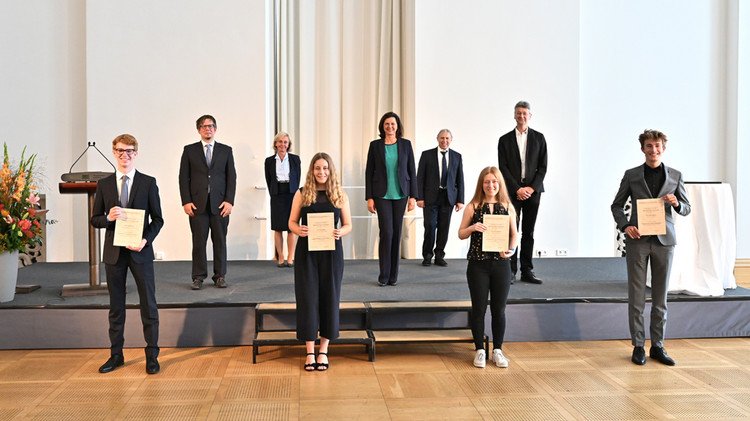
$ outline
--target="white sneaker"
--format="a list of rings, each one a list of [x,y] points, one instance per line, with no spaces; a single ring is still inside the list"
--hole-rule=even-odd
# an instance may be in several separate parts
[[[486,357],[485,350],[481,349],[476,351],[476,354],[473,363],[475,367],[481,368],[485,368],[486,362]]]
[[[492,359],[496,365],[497,367],[506,368],[509,366],[509,361],[503,354],[501,349],[494,349],[493,352]]]

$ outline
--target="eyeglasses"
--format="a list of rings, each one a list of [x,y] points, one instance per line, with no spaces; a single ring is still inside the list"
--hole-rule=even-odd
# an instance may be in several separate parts
[[[112,150],[119,155],[128,154],[126,155],[131,156],[137,151],[134,149],[122,149],[116,148]]]
[[[216,127],[216,125],[214,124],[205,124],[207,125],[202,125],[198,127],[201,129],[215,129]]]

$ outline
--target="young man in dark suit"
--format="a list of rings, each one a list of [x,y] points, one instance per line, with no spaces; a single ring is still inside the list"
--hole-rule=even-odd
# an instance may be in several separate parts
[[[673,212],[684,216],[689,214],[691,210],[681,173],[675,169],[665,166],[661,161],[662,155],[666,148],[667,137],[664,133],[654,130],[645,130],[638,138],[646,160],[644,164],[626,171],[622,179],[619,189],[611,206],[611,210],[618,229],[626,233],[626,258],[628,277],[628,315],[633,349],[632,362],[642,366],[646,361],[644,345],[645,341],[644,313],[646,297],[646,271],[650,261],[651,269],[651,291],[652,301],[650,327],[650,336],[651,342],[650,357],[666,365],[675,365],[674,360],[668,356],[663,347],[667,314],[667,296],[671,266],[676,239]],[[641,235],[638,222],[638,199],[659,199],[663,201],[665,214],[665,235]],[[632,210],[629,220],[624,211],[627,199],[631,198]]]
[[[422,250],[423,258],[422,266],[429,266],[434,253],[436,265],[446,267],[445,250],[448,238],[452,210],[459,211],[464,207],[464,183],[462,159],[461,154],[449,148],[452,142],[452,133],[447,129],[443,129],[437,135],[438,147],[424,151],[420,157],[417,174],[418,178],[416,199],[418,207],[423,208],[424,224],[424,237]]]
[[[514,108],[514,118],[517,124],[514,130],[500,137],[498,147],[498,167],[502,174],[517,215],[517,226],[520,221],[522,235],[520,245],[520,257],[521,281],[540,285],[543,281],[534,274],[532,261],[534,246],[534,230],[539,208],[541,195],[544,190],[543,182],[547,171],[547,149],[546,140],[543,134],[528,127],[528,123],[532,116],[530,104],[525,101],[519,101]],[[518,268],[517,258],[519,253],[518,248],[511,258],[511,268],[514,279]]]
[[[188,216],[192,233],[192,290],[199,290],[208,274],[206,248],[208,236],[210,230],[213,247],[214,273],[212,279],[217,288],[226,288],[227,284],[225,280],[227,261],[226,238],[229,221],[229,216],[232,212],[236,188],[236,174],[231,146],[217,143],[215,137],[217,126],[215,118],[210,115],[203,115],[195,122],[202,141],[184,146],[179,173],[179,183],[181,199],[184,210]]]
[[[156,374],[160,369],[157,357],[159,353],[158,341],[159,331],[159,322],[155,291],[152,243],[163,225],[158,188],[154,178],[135,170],[135,159],[138,155],[138,141],[132,136],[124,133],[113,140],[113,153],[118,163],[116,173],[98,181],[91,221],[93,227],[106,229],[103,255],[110,301],[109,320],[109,333],[111,345],[111,357],[98,369],[102,373],[108,373],[124,364],[123,352],[126,303],[126,276],[129,267],[135,281],[140,301],[140,310],[144,336],[147,345],[145,349],[147,374]],[[135,244],[124,247],[114,245],[115,229],[118,219],[124,218],[123,208],[145,210],[142,240]]]

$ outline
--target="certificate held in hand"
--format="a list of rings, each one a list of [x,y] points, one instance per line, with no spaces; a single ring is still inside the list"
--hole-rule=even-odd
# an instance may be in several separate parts
[[[143,237],[143,231],[145,215],[145,210],[141,209],[136,209],[122,208],[122,213],[116,220],[113,245],[125,247],[129,246],[136,247],[140,247]]]
[[[307,214],[308,239],[308,251],[328,251],[335,250],[334,225],[334,212],[321,212],[319,213],[311,213]]]
[[[657,198],[655,199],[638,199],[637,204],[638,230],[641,235],[666,235],[665,203],[663,199]]]
[[[498,252],[507,251],[509,248],[509,243],[510,215],[493,215],[487,214],[483,216],[483,223],[488,229],[482,233],[482,251],[487,252]]]

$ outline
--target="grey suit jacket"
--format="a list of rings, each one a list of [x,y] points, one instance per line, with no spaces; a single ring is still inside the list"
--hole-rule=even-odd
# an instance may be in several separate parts
[[[619,189],[611,206],[611,210],[618,229],[624,231],[628,225],[638,226],[637,209],[637,200],[663,197],[667,194],[675,194],[680,206],[676,208],[664,201],[666,221],[666,234],[657,236],[662,245],[671,246],[676,244],[674,225],[673,212],[684,216],[690,214],[691,208],[686,193],[682,176],[680,172],[664,165],[664,169],[666,173],[665,182],[657,195],[652,195],[645,180],[644,171],[644,164],[626,171],[622,179]],[[626,217],[624,208],[629,196],[631,198],[632,208],[630,219]],[[639,241],[630,238],[626,235],[626,241]],[[641,237],[642,240],[648,237]]]

